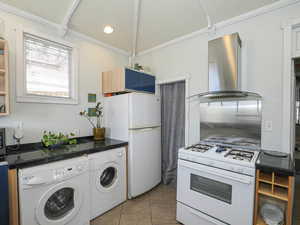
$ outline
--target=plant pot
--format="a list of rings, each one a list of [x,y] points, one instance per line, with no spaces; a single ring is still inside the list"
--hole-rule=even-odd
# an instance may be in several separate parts
[[[105,138],[105,128],[93,128],[93,130],[94,140],[98,141],[106,139]]]

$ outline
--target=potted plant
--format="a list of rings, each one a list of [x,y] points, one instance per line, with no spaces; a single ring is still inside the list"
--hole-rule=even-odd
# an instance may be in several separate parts
[[[60,146],[69,144],[70,145],[77,144],[77,140],[73,137],[76,135],[72,133],[68,134],[64,134],[60,132],[57,134],[50,131],[49,132],[45,131],[44,130],[42,139],[41,141],[44,147],[48,148],[49,149],[54,149],[60,147]]]
[[[85,110],[81,112],[80,111],[80,115],[84,117],[89,121],[93,128],[93,130],[94,140],[98,141],[99,140],[104,140],[105,138],[105,129],[101,124],[101,120],[103,116],[103,108],[101,104],[101,102],[98,102],[95,108],[95,115],[91,115]],[[96,125],[93,121],[91,117],[96,117]]]

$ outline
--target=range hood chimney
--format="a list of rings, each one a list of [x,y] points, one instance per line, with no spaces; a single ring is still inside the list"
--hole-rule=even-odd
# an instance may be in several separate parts
[[[242,43],[238,33],[233,33],[235,34],[226,35],[220,38],[212,40],[208,42],[208,88],[209,92],[201,94],[200,93],[200,97],[210,100],[217,99],[221,100],[240,98],[250,98],[248,97],[261,98],[258,94],[249,92],[241,91],[241,53]]]

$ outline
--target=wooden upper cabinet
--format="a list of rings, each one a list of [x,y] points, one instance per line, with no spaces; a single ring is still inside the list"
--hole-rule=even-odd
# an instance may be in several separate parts
[[[102,93],[105,94],[117,93],[126,92],[132,92],[137,91],[142,92],[155,93],[155,77],[152,75],[141,72],[126,68],[118,68],[111,71],[103,72],[102,75]]]
[[[123,68],[119,68],[112,71],[112,93],[121,92],[125,91],[125,76],[124,72],[125,70]]]
[[[104,94],[113,93],[124,92],[125,90],[125,85],[124,78],[125,80],[124,70],[123,68],[119,68],[114,70],[105,72],[102,73],[102,93]]]
[[[111,93],[112,91],[112,71],[107,71],[109,72],[103,72],[102,75],[102,92],[105,93]]]

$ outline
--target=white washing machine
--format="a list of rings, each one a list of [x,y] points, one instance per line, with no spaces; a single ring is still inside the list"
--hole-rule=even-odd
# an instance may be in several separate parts
[[[87,157],[79,157],[61,161],[18,170],[19,171],[19,188],[20,210],[20,215],[21,225],[89,225],[89,178],[88,161]]]
[[[126,184],[127,186],[126,177],[126,155],[125,148],[118,148],[114,149],[89,155],[90,167],[90,205],[91,203],[90,212],[90,219],[94,219],[96,217],[113,208],[126,200]]]

